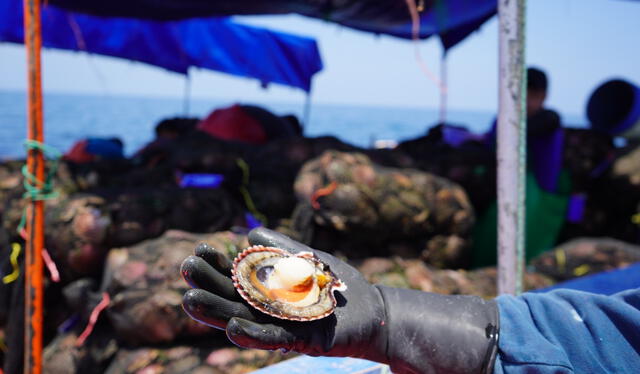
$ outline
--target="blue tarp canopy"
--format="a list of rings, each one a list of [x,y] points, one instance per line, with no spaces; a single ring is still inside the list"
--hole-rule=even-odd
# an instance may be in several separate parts
[[[262,84],[278,83],[310,91],[312,75],[323,69],[318,47],[314,39],[237,24],[226,18],[195,18],[178,21],[147,20],[128,18],[108,18],[71,12],[52,5],[43,6],[42,17],[42,38],[44,47],[79,51],[123,58],[146,63],[185,75],[190,67],[197,67],[260,80]],[[0,0],[0,42],[24,43],[22,0]],[[94,2],[83,1],[89,5]]]
[[[408,6],[406,0],[354,0],[332,1],[302,0],[164,0],[120,0],[98,1],[74,0],[50,0],[50,4],[55,4],[65,8],[96,15],[166,20],[219,15],[246,15],[295,13],[341,24],[348,27],[379,34],[386,34],[404,38],[412,38],[412,24]],[[497,0],[412,0],[417,5],[425,5],[420,13],[420,38],[426,38],[435,34],[439,34],[446,49],[451,47],[475,30],[497,12]]]

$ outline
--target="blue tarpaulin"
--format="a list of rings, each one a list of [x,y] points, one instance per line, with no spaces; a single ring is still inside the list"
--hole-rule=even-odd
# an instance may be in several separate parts
[[[74,0],[50,0],[51,3],[65,8],[97,15],[127,17],[150,19],[175,19],[219,15],[247,15],[295,13],[337,23],[348,27],[378,34],[385,34],[403,38],[412,38],[412,21],[406,0],[354,0],[332,1],[302,0],[162,0],[120,0],[98,1]],[[414,0],[416,6],[422,5],[419,38],[426,38],[435,34],[439,34],[446,49],[453,46],[479,27],[497,12],[497,0]]]
[[[451,48],[481,26],[485,22],[497,13],[497,0],[435,0],[433,1],[425,1],[425,10],[419,13],[420,17],[419,37],[423,39],[433,35],[439,35],[445,49]],[[370,32],[390,35],[402,38],[412,38],[412,25],[405,1],[395,1],[396,5],[393,14],[397,15],[394,23],[392,19],[386,21],[379,18],[369,18],[361,20],[357,16],[343,19],[337,22],[348,27]],[[363,11],[362,16],[368,13]]]
[[[197,18],[179,21],[161,21],[126,18],[107,18],[70,12],[51,5],[42,7],[42,38],[44,47],[79,51],[123,58],[146,63],[185,75],[190,67],[204,68],[239,76],[258,79],[262,84],[277,83],[295,87],[309,92],[313,75],[323,68],[317,44],[314,39],[237,24],[226,18]],[[0,41],[16,43],[23,43],[24,38],[23,23],[23,6],[20,0],[0,0]]]
[[[320,374],[392,374],[388,365],[383,364],[362,359],[347,357],[313,357],[304,355],[302,356],[287,360],[255,371],[254,374],[305,374],[309,373]]]
[[[640,287],[640,263],[636,263],[627,267],[593,274],[576,278],[554,285],[550,287],[533,291],[534,292],[545,292],[557,289],[571,289],[600,294],[609,295],[626,290]]]

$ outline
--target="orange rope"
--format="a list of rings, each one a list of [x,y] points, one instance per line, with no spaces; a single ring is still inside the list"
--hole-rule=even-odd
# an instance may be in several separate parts
[[[319,197],[330,195],[332,193],[333,193],[338,186],[337,182],[333,181],[327,186],[319,189],[314,192],[311,197],[311,204],[314,209],[320,209],[320,205],[318,201],[317,201]]]
[[[441,93],[446,93],[447,89],[446,85],[430,70],[420,54],[419,45],[420,38],[419,40],[420,21],[419,12],[423,10],[424,4],[422,3],[417,7],[414,0],[405,0],[407,4],[412,22],[412,40],[414,43],[414,54],[419,67],[424,74],[436,85]]]
[[[46,248],[43,248],[42,253],[43,260],[46,266],[49,271],[51,278],[52,281],[58,283],[60,280],[59,272],[55,263],[50,256]]]
[[[27,213],[27,234],[25,258],[25,335],[24,370],[29,373],[38,374],[42,372],[43,309],[43,260],[41,254],[44,243],[44,202],[40,200],[31,200]],[[41,80],[41,63],[40,56],[42,44],[41,35],[41,23],[40,0],[24,0],[24,40],[27,58],[28,97],[27,124],[28,139],[43,143],[42,85]],[[30,173],[35,176],[38,182],[44,183],[44,156],[41,149],[32,148],[28,150],[27,161],[27,167]]]
[[[67,13],[67,20],[71,29],[75,39],[76,39],[76,43],[79,49],[85,52],[88,52],[87,49],[85,40],[83,36],[82,31],[80,27],[74,17],[71,13]]]
[[[102,299],[99,304],[95,307],[91,313],[88,324],[85,329],[77,339],[75,345],[77,347],[83,345],[85,341],[91,333],[93,329],[102,310],[103,310],[108,306],[110,302],[110,298],[108,292],[103,292]]]

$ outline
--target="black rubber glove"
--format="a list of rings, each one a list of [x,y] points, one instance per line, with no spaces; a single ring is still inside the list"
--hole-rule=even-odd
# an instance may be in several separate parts
[[[287,321],[271,317],[256,310],[243,301],[237,293],[230,278],[231,261],[203,243],[196,248],[196,256],[190,256],[182,264],[181,272],[193,289],[184,294],[183,307],[192,318],[225,331],[230,340],[242,347],[273,350],[277,349],[290,350],[315,356],[358,357],[389,364],[395,373],[485,373],[491,371],[497,348],[498,315],[496,303],[471,296],[446,296],[418,291],[370,285],[356,269],[327,253],[310,248],[274,231],[259,227],[248,234],[250,244],[278,247],[292,252],[311,251],[333,271],[349,287],[343,292],[335,292],[338,305],[333,314],[323,319],[309,322]]]

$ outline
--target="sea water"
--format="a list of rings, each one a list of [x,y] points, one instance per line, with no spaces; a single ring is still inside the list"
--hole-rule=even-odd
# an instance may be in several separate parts
[[[220,99],[215,100],[193,99],[186,106],[183,98],[151,98],[99,95],[50,93],[44,95],[45,143],[63,152],[69,149],[75,141],[88,137],[120,137],[125,145],[125,154],[130,155],[154,138],[154,126],[164,118],[179,116],[204,117],[214,109],[234,104]],[[304,135],[311,137],[326,135],[336,136],[345,142],[362,147],[371,147],[376,140],[387,140],[400,141],[424,135],[439,119],[439,113],[437,109],[369,106],[333,105],[311,103],[304,126]],[[0,159],[23,158],[25,154],[23,143],[27,136],[26,123],[26,92],[0,92]],[[475,133],[485,132],[490,126],[496,114],[489,111],[474,111],[450,110],[447,114],[447,123],[465,126]],[[279,115],[294,114],[304,121],[305,117],[305,103],[248,103],[244,104],[258,104]]]

